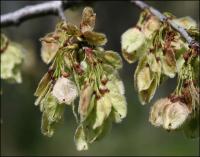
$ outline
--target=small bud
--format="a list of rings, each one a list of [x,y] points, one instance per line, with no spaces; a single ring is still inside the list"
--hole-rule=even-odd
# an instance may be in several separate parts
[[[68,73],[64,71],[62,72],[62,76],[66,78],[70,76],[70,73]]]
[[[81,66],[80,64],[76,63],[75,62],[74,67],[75,71],[80,75],[82,75],[84,71]]]
[[[107,85],[106,84],[108,81],[108,79],[106,75],[104,75],[106,74],[102,75],[101,82],[103,85]]]
[[[81,61],[80,66],[81,69],[83,69],[83,71],[86,71],[88,67],[87,62],[85,61]]]
[[[75,99],[78,95],[78,91],[76,86],[75,83],[68,79],[63,77],[60,77],[56,82],[53,88],[52,94],[56,97],[59,102],[60,103],[64,103],[70,105]]]

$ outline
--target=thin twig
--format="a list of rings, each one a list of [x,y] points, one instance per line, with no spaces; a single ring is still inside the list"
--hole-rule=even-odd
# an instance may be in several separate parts
[[[18,25],[24,21],[28,19],[29,19],[45,15],[59,15],[59,16],[62,20],[66,20],[65,16],[64,15],[64,9],[66,9],[68,8],[77,1],[63,1],[59,0],[61,1],[50,1],[34,5],[27,6],[13,12],[2,15],[1,16],[1,27],[6,27],[14,25]]]
[[[132,4],[133,3],[141,9],[147,9],[162,22],[166,22],[171,25],[171,27],[175,29],[176,31],[180,33],[183,38],[188,42],[189,46],[196,48],[199,50],[200,46],[199,48],[199,43],[192,38],[187,32],[184,28],[178,25],[171,20],[169,19],[160,12],[154,8],[150,6],[144,2],[140,1],[137,1],[131,0]]]

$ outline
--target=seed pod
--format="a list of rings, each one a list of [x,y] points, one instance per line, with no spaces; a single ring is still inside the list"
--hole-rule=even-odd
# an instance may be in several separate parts
[[[70,105],[75,99],[78,95],[78,91],[76,86],[75,83],[68,79],[63,77],[60,77],[56,82],[53,88],[52,94],[56,97],[59,103],[64,103]]]
[[[19,44],[12,42],[10,42],[4,52],[0,54],[0,59],[1,67],[0,65],[1,76],[0,74],[1,79],[3,79],[7,80],[7,81],[12,83],[16,82],[17,83],[21,83],[22,81],[20,69],[24,59],[24,53],[23,55],[24,50]]]
[[[87,43],[92,46],[102,46],[106,44],[107,40],[106,35],[102,33],[94,32],[93,32],[87,31],[89,32],[85,32],[83,35]]]
[[[153,125],[157,127],[159,127],[163,125],[163,112],[165,107],[171,103],[169,98],[162,98],[158,100],[157,100],[151,108],[150,113],[149,120],[151,123]]]
[[[175,77],[176,71],[177,73],[176,59],[173,51],[167,51],[165,55],[161,57],[162,65],[163,73],[171,78]]]
[[[153,34],[155,31],[160,29],[160,23],[158,19],[157,18],[157,17],[151,15],[149,19],[145,22],[144,23],[142,27],[142,31],[145,35],[146,38],[151,39],[153,35]]]
[[[83,33],[89,31],[93,31],[95,25],[96,15],[93,11],[93,9],[89,7],[85,7],[87,8],[84,8],[82,15],[82,20],[80,26],[81,32]]]
[[[55,122],[58,123],[61,119],[63,115],[64,111],[64,105],[62,104],[58,104],[58,103],[55,97],[50,93],[48,93],[45,97],[41,103],[44,107],[44,111],[46,115],[49,122],[51,123]]]
[[[79,107],[78,110],[81,116],[83,117],[87,115],[88,108],[92,97],[92,95],[94,91],[93,86],[88,84],[89,85],[85,85],[85,88],[84,86],[80,93]]]
[[[144,105],[150,102],[150,101],[153,97],[156,91],[158,84],[158,77],[155,77],[157,75],[152,76],[154,77],[152,83],[151,84],[148,89],[142,91],[138,93],[139,97],[139,99],[142,105]]]
[[[104,120],[107,119],[111,111],[111,103],[109,95],[107,93],[99,99],[97,100],[96,109],[96,117],[95,122],[93,126],[93,129],[95,129],[99,127],[103,124]]]
[[[154,72],[161,73],[161,64],[160,60],[157,60],[155,55],[151,53],[149,54],[148,55],[148,63],[151,71]]]
[[[153,80],[153,78],[149,67],[145,67],[139,71],[136,77],[138,78],[136,78],[137,84],[137,88],[138,92],[140,92],[144,90],[147,90],[150,86]]]
[[[111,51],[105,51],[104,56],[105,61],[117,69],[123,68],[122,67],[122,60],[119,54],[116,52],[109,50]]]
[[[51,81],[51,77],[50,73],[46,72],[48,73],[45,73],[45,74],[40,81],[36,90],[34,94],[34,96],[40,96],[47,86],[50,81]]]
[[[178,101],[174,103],[169,104],[171,105],[166,106],[165,110],[164,108],[163,120],[164,122],[163,127],[168,130],[174,130],[180,128],[184,123],[188,117],[188,116],[190,112],[187,106],[183,103],[179,101]]]
[[[118,122],[121,122],[122,119],[126,117],[127,113],[127,104],[126,100],[124,96],[124,91],[123,89],[124,87],[122,82],[116,78],[113,79],[106,84],[106,85],[110,91],[108,94],[113,108],[114,110],[114,115],[116,120],[114,121]]]
[[[84,129],[82,125],[80,125],[76,130],[75,134],[74,139],[76,146],[76,147],[78,151],[87,150],[88,149],[88,145],[86,139],[86,137]]]
[[[145,41],[146,39],[144,33],[142,32],[137,28],[130,28],[132,29],[128,29],[125,33],[122,34],[121,39],[121,44],[123,57],[125,58],[128,63],[133,63],[140,57],[145,53],[147,46],[146,42]]]
[[[56,54],[59,48],[59,44],[56,42],[51,42],[49,43],[45,41],[42,41],[41,56],[43,61],[47,64],[48,64],[52,61]]]
[[[42,115],[41,127],[41,131],[43,135],[50,137],[52,137],[54,133],[55,129],[54,123],[50,123],[48,120],[47,116],[44,112]]]

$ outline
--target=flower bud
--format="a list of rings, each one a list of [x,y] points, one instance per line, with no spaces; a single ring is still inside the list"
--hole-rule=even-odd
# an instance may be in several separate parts
[[[70,105],[75,99],[78,95],[78,91],[76,86],[74,82],[66,78],[62,77],[60,77],[56,82],[53,88],[52,94],[56,97],[59,103],[64,103]]]

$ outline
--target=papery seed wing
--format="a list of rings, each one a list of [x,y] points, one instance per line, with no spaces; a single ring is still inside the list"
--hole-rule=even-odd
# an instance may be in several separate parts
[[[148,89],[152,83],[152,82],[154,78],[151,72],[149,67],[145,67],[139,71],[137,76],[135,77],[137,77],[136,82],[137,80],[137,86],[138,92],[140,92]]]
[[[46,113],[43,113],[42,116],[41,127],[41,131],[43,135],[50,137],[52,137],[54,133],[55,128],[54,127],[54,123],[50,123],[48,120]]]
[[[162,65],[163,73],[171,78],[175,77],[176,71],[177,73],[176,61],[175,56],[173,52],[168,52],[161,58],[162,62]]]
[[[85,7],[87,8],[84,8],[82,15],[82,19],[80,24],[80,28],[82,33],[89,31],[93,31],[95,25],[96,15],[93,11],[93,9],[89,7]]]
[[[139,92],[139,99],[142,105],[143,105],[150,102],[150,101],[153,97],[156,91],[157,87],[157,80],[158,79],[154,78],[150,86],[147,90],[142,90],[144,91]]]
[[[96,32],[92,32],[88,31],[86,33],[85,31],[83,35],[88,44],[92,46],[102,46],[106,44],[107,43],[107,39],[105,34]]]
[[[36,90],[34,94],[34,96],[40,96],[46,87],[49,83],[50,81],[51,83],[51,77],[49,73],[47,71],[47,74],[46,72],[40,81]]]
[[[140,57],[144,54],[147,48],[147,43],[145,41],[145,37],[143,33],[137,28],[132,28],[126,31],[126,32],[122,34],[121,39],[121,44],[122,54],[124,58],[125,58],[128,63],[133,63]]]
[[[76,149],[79,151],[86,150],[88,149],[88,145],[86,139],[86,137],[84,129],[82,125],[79,125],[77,129],[76,130],[75,134],[74,139],[76,145]]]
[[[120,56],[117,52],[111,51],[105,51],[104,56],[105,61],[117,69],[123,68],[122,67],[122,60]]]
[[[96,118],[95,122],[93,126],[93,129],[95,129],[101,126],[106,118],[108,117],[111,111],[111,106],[112,108],[110,98],[107,93],[106,95],[105,93],[105,95],[98,100],[97,99],[96,110]]]

